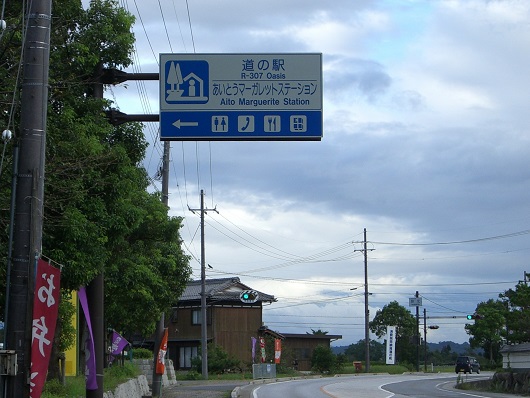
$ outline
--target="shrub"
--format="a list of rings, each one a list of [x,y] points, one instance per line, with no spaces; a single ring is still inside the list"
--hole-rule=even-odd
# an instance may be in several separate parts
[[[154,355],[152,351],[144,348],[136,348],[134,349],[133,350],[133,358],[138,359],[149,359],[154,358]]]
[[[234,358],[229,356],[227,352],[220,346],[215,344],[208,344],[208,371],[213,373],[220,374],[224,373],[227,370],[239,367],[239,361]],[[202,373],[202,358],[198,357],[192,360],[192,366],[194,366],[197,372]]]
[[[336,370],[337,360],[335,356],[330,348],[324,345],[318,345],[313,352],[311,363],[313,369],[321,373],[328,372],[333,372]]]
[[[184,380],[199,380],[203,377],[198,372],[194,370],[189,370],[191,371],[187,372],[184,378],[186,379]]]

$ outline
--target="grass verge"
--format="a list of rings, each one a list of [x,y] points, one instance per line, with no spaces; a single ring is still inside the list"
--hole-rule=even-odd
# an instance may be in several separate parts
[[[66,377],[65,386],[56,380],[46,382],[42,396],[42,398],[64,398],[83,397],[86,395],[85,380],[84,376],[77,376],[73,377]],[[124,366],[114,366],[104,370],[104,391],[113,391],[119,385],[126,382],[129,379],[137,377],[139,374],[137,367],[133,364],[126,362]]]

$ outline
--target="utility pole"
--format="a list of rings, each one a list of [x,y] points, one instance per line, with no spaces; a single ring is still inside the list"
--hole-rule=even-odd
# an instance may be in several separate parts
[[[365,298],[364,302],[365,316],[365,352],[366,372],[370,372],[370,349],[369,326],[369,310],[368,299],[369,295],[368,286],[368,272],[367,249],[367,245],[366,228],[364,228],[363,250],[364,254],[364,267],[365,289]]]
[[[204,223],[204,214],[208,211],[204,206],[204,191],[200,190],[200,196],[201,202],[200,209],[188,209],[194,213],[195,211],[200,210],[201,242],[201,352],[202,366],[201,368],[203,379],[208,381],[208,369],[207,346],[207,312],[205,284],[206,279],[205,270],[206,261],[205,260],[205,246]],[[213,211],[218,212],[214,207]]]
[[[369,304],[368,299],[369,295],[368,284],[368,262],[367,251],[368,253],[367,244],[367,235],[366,228],[364,228],[363,249],[359,250],[354,250],[354,252],[358,251],[362,251],[364,254],[364,299],[365,327],[365,372],[369,373],[370,369],[370,349],[369,326]],[[376,250],[374,249],[368,249],[371,250]]]
[[[201,339],[202,375],[204,380],[208,380],[208,369],[207,346],[207,311],[206,300],[205,281],[206,277],[205,272],[205,246],[204,242],[205,238],[204,229],[204,191],[201,189],[201,199],[200,203],[201,219],[200,226],[201,224]]]
[[[427,317],[426,314],[426,310],[425,307],[423,311],[424,313],[424,371],[426,374],[427,370],[427,326],[426,321]]]
[[[416,354],[416,371],[419,372],[419,360],[420,356],[419,351],[420,344],[419,323],[419,307],[420,306],[416,305]],[[416,299],[419,298],[419,293],[417,290],[415,295]]]
[[[154,347],[153,351],[154,355],[152,386],[152,397],[157,398],[162,396],[162,374],[157,374],[156,370],[161,342],[164,334],[165,322],[165,315],[162,311],[162,313],[156,327]],[[169,168],[170,146],[170,141],[165,141],[164,146],[162,168],[162,203],[168,206],[169,186]]]
[[[48,91],[51,15],[51,0],[31,1],[26,17],[27,29],[24,42],[22,94],[21,95],[21,119],[18,140],[20,155],[18,161],[17,189],[16,191],[12,258],[7,260],[12,264],[8,300],[6,304],[9,316],[5,331],[7,337],[5,349],[16,351],[18,370],[15,376],[6,377],[7,384],[5,390],[7,398],[29,398],[29,380],[30,376],[33,293],[36,259],[41,255],[43,214],[45,151]]]

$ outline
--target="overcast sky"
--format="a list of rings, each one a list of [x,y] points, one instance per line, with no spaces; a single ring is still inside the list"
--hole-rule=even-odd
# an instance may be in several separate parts
[[[205,207],[219,211],[206,214],[205,257],[208,278],[238,276],[246,285],[277,297],[277,302],[264,308],[264,321],[271,329],[286,333],[303,333],[319,329],[344,336],[334,345],[348,345],[364,338],[364,286],[363,229],[367,229],[368,280],[370,317],[394,299],[409,309],[409,300],[418,290],[429,318],[426,323],[441,327],[428,333],[428,341],[469,341],[464,329],[465,315],[473,312],[478,304],[514,287],[530,267],[530,94],[530,3],[526,0],[396,0],[392,1],[346,0],[323,1],[311,0],[214,0],[120,0],[137,18],[134,30],[137,41],[136,65],[128,71],[159,72],[158,53],[323,53],[323,139],[315,142],[172,142],[169,200],[172,215],[185,217],[182,235],[186,249],[193,258],[194,278],[200,278],[200,243],[199,216],[187,210],[200,208],[199,190],[205,191]],[[158,113],[158,82],[127,83],[127,89],[116,87],[106,93],[125,113]],[[160,164],[161,144],[156,139],[158,124],[145,126],[151,145],[145,164],[153,178]]]

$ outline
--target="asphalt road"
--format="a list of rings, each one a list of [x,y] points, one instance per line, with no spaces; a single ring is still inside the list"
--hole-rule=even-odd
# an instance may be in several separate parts
[[[188,381],[180,382],[176,385],[164,387],[162,393],[162,398],[226,398],[228,392],[232,392],[236,387],[249,384],[249,381],[221,381],[212,380],[208,381]]]
[[[451,377],[446,379],[442,379],[438,378],[421,380],[405,381],[383,385],[381,389],[390,393],[388,396],[395,398],[412,397],[421,398],[425,397],[446,398],[466,398],[470,397],[477,398],[513,398],[515,395],[475,391],[455,389],[455,378]],[[494,374],[490,372],[486,372],[481,375],[474,375],[464,376],[467,381],[489,378]]]
[[[261,385],[245,386],[240,388],[238,397],[245,398],[330,398],[387,398],[391,397],[398,398],[410,397],[419,398],[456,398],[461,397],[488,398],[493,397],[500,398],[513,397],[513,395],[503,394],[496,394],[454,389],[458,377],[454,374],[440,374],[368,375],[343,376],[339,377],[271,382]],[[491,377],[492,373],[479,375],[465,376],[469,380]]]

